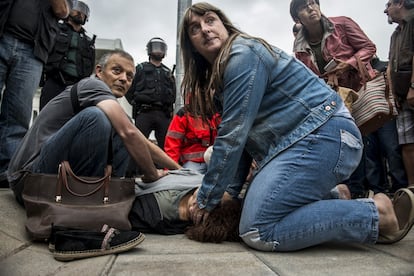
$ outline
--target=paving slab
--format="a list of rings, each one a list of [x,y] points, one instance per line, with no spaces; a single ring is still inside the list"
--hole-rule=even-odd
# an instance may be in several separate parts
[[[276,275],[280,276],[313,275],[341,275],[363,276],[367,275],[386,276],[414,276],[414,230],[401,242],[391,245],[376,245],[340,244],[330,243],[295,252],[283,253],[271,253],[255,251],[242,243],[228,242],[217,244],[201,243],[189,240],[183,235],[162,236],[164,235],[147,234],[145,239],[137,248],[119,255],[109,255],[67,262],[55,261],[46,244],[30,242],[24,229],[25,211],[15,201],[12,192],[8,189],[0,189],[0,276],[67,275],[86,275],[90,276],[107,275],[111,276],[128,275],[232,275],[240,276],[249,275]]]

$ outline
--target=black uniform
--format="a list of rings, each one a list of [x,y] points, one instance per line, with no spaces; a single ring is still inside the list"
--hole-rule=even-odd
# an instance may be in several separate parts
[[[133,107],[133,112],[132,117],[135,118],[135,124],[147,138],[153,129],[159,146],[163,148],[166,135],[170,121],[171,121],[176,94],[175,80],[170,69],[163,64],[158,67],[149,62],[144,62],[136,66],[136,74],[130,89],[125,97]]]
[[[41,84],[43,87],[40,98],[40,110],[54,97],[64,90],[66,86],[71,85],[86,77],[89,77],[92,73],[95,63],[95,36],[91,38],[85,34],[85,30],[82,28],[79,32],[75,31],[69,23],[65,22],[60,22],[59,27],[60,30],[56,39],[55,45],[52,52],[49,56],[47,63],[44,68],[43,81]]]

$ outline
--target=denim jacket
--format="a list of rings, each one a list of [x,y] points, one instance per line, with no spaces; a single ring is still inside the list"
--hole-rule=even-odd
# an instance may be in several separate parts
[[[259,169],[280,153],[322,125],[338,110],[343,108],[343,103],[339,96],[311,71],[298,60],[277,48],[273,46],[273,55],[261,43],[254,39],[238,37],[233,43],[224,72],[222,92],[220,96],[223,107],[222,121],[214,145],[214,150],[208,170],[203,179],[202,185],[199,191],[197,200],[199,207],[210,211],[219,203],[226,188],[230,194],[236,195],[243,185],[245,174],[239,171],[243,164],[246,169],[246,153],[257,162]],[[350,117],[349,112],[345,112],[346,116]]]

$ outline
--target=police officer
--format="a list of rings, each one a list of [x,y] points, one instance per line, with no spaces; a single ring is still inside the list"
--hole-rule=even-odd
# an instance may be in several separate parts
[[[44,68],[43,78],[41,82],[42,89],[40,99],[40,110],[54,97],[64,90],[66,86],[74,84],[83,78],[91,75],[95,64],[95,35],[91,38],[85,34],[85,30],[83,26],[89,18],[90,12],[88,5],[81,1],[77,1],[71,10],[70,14],[67,19],[59,22],[59,32],[56,38],[55,45]]]
[[[175,102],[176,92],[175,80],[170,69],[161,62],[165,55],[167,50],[167,46],[163,39],[156,37],[150,40],[147,44],[147,51],[149,58],[149,62],[144,62],[136,66],[136,75],[129,91],[126,96],[129,102],[133,107],[133,113],[132,115],[135,119],[135,124],[148,139],[150,132],[154,130],[157,143],[163,149],[166,134],[172,117],[173,107]]]

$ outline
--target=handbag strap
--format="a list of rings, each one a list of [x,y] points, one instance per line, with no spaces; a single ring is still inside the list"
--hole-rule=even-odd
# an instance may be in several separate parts
[[[355,55],[355,56],[357,63],[358,72],[361,78],[361,80],[363,84],[364,89],[366,88],[366,84],[367,82],[370,78],[368,71],[366,67],[359,56]]]
[[[73,195],[81,197],[86,197],[91,195],[95,193],[103,187],[104,193],[104,203],[109,202],[109,185],[112,172],[112,163],[113,159],[112,144],[112,132],[110,135],[108,146],[108,154],[107,165],[105,169],[105,174],[102,178],[94,179],[84,179],[75,175],[68,161],[66,160],[62,161],[59,166],[58,173],[58,177],[56,191],[56,202],[60,202],[62,194],[62,186],[66,187],[67,191]],[[82,194],[76,192],[69,186],[68,175],[77,181],[84,184],[95,185],[102,183],[91,191],[86,193]],[[81,111],[81,109],[77,93],[78,83],[75,83],[72,87],[70,91],[71,95],[71,101],[73,109],[75,114]]]
[[[81,109],[77,93],[78,82],[72,86],[70,91],[71,95],[71,101],[72,107],[75,113],[76,114],[80,112],[81,110]]]
[[[394,107],[391,101],[390,95],[390,91],[389,84],[386,72],[382,72],[381,74],[383,75],[385,83],[385,98],[389,106],[390,113],[388,114],[394,114]]]
[[[91,195],[95,193],[103,187],[104,193],[104,201],[108,201],[107,200],[109,193],[109,184],[111,176],[112,170],[112,166],[108,165],[105,170],[105,174],[102,178],[94,179],[85,179],[78,176],[74,174],[72,170],[68,161],[62,161],[59,167],[57,189],[56,187],[57,196],[61,196],[62,192],[63,185],[67,190],[69,192],[73,195],[81,197],[86,197]],[[98,186],[89,192],[81,194],[76,192],[69,186],[68,175],[77,181],[83,184],[96,185]]]

